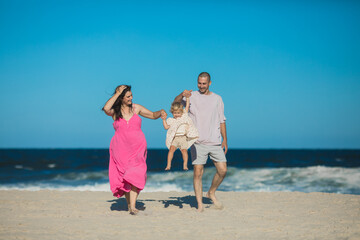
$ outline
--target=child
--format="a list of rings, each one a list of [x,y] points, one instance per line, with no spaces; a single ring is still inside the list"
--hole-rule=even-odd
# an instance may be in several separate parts
[[[175,151],[178,147],[182,153],[183,159],[183,169],[188,170],[187,164],[188,160],[188,156],[187,149],[197,140],[198,136],[198,132],[188,114],[189,107],[190,103],[189,98],[186,98],[186,105],[185,110],[180,102],[176,102],[172,103],[170,112],[172,113],[174,118],[163,118],[163,124],[165,129],[168,130],[166,138],[166,145],[169,149],[167,161],[167,165],[165,170],[170,170],[173,157]]]

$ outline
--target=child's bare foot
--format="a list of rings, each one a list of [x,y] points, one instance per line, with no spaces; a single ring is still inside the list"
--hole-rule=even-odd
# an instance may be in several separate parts
[[[170,170],[171,166],[167,166],[165,169],[166,171]]]

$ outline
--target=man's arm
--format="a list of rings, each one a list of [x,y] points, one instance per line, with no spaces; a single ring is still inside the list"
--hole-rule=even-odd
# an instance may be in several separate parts
[[[226,123],[224,122],[225,123],[220,123],[220,129],[223,140],[222,145],[221,145],[224,150],[225,155],[226,154],[228,150],[227,139],[226,127]]]

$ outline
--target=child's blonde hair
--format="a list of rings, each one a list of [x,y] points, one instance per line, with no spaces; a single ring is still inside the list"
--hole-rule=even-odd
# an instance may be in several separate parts
[[[173,102],[171,106],[170,112],[173,113],[175,111],[181,110],[179,111],[183,112],[183,105],[179,102]]]

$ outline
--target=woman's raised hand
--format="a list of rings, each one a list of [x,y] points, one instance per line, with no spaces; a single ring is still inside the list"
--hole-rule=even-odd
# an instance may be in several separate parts
[[[119,86],[116,90],[117,94],[118,92],[120,95],[127,86],[126,85],[123,85]]]
[[[162,109],[163,110],[160,110],[161,115],[161,119],[165,120],[167,116],[167,115],[166,111]]]

